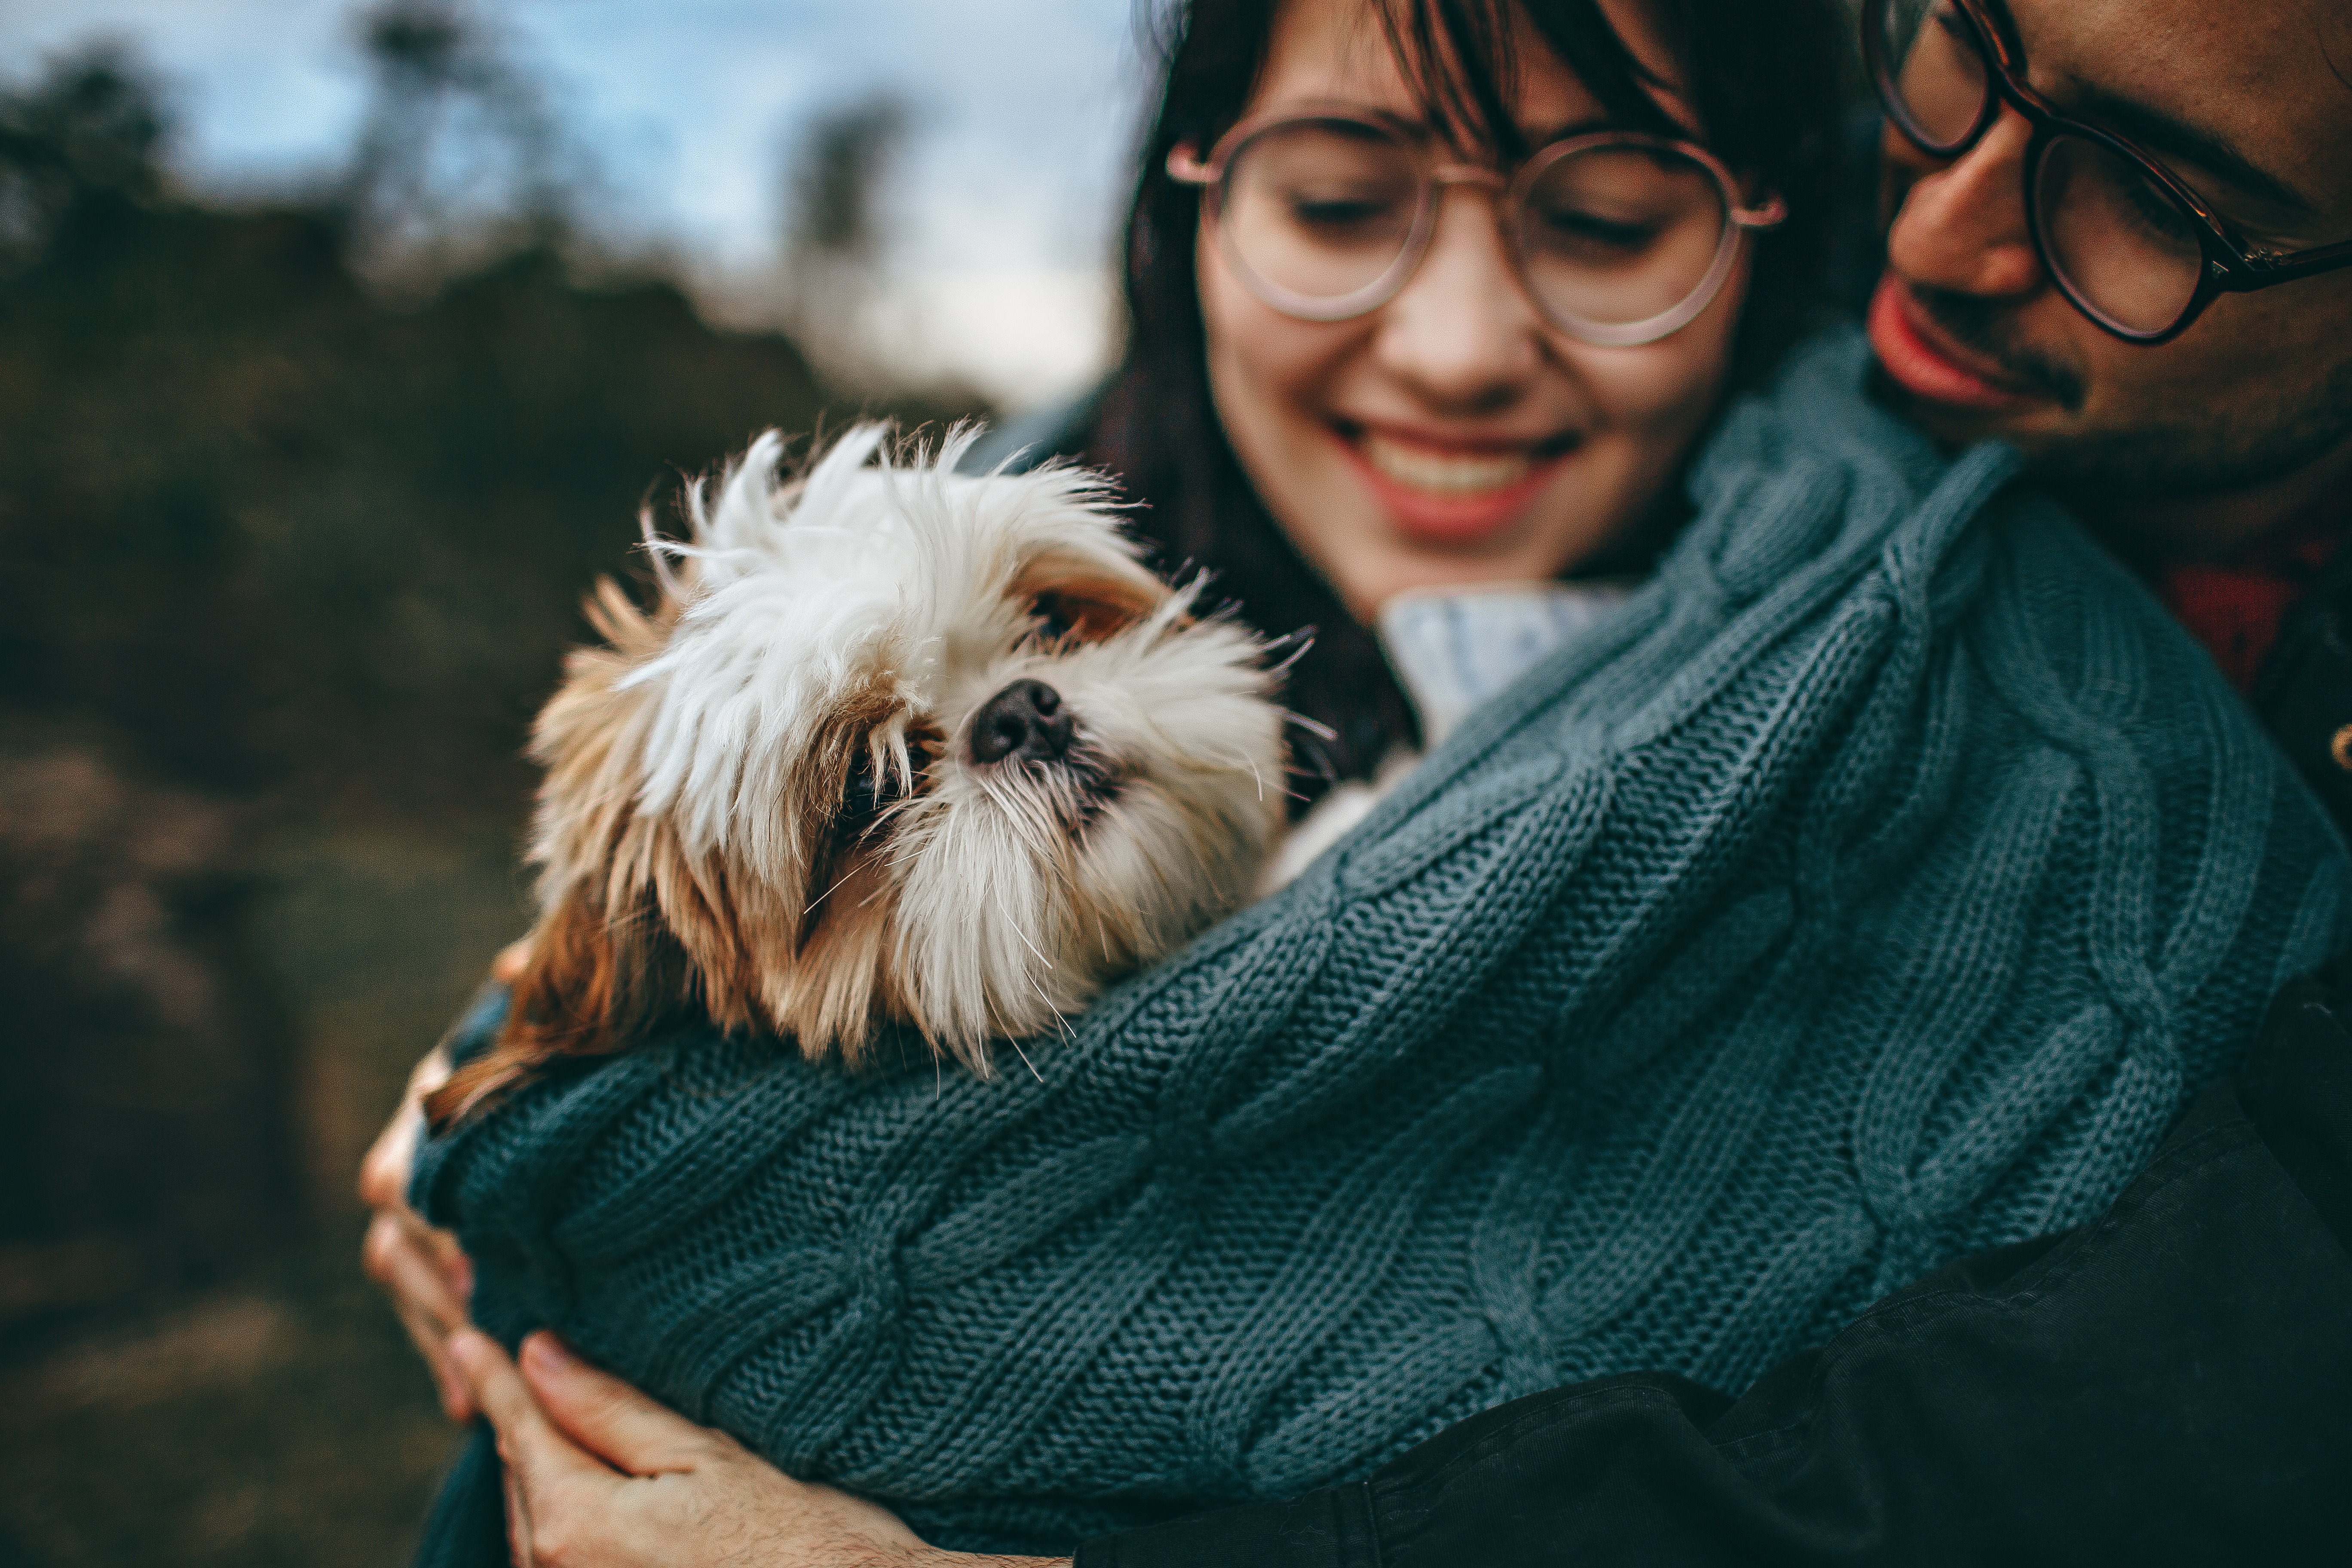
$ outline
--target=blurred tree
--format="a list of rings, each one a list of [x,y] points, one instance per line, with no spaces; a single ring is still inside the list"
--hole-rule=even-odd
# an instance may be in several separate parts
[[[98,51],[68,65],[26,93],[0,100],[0,268],[13,269],[37,256],[58,216],[79,190],[134,199],[152,199],[156,192],[158,151],[165,131],[152,86],[136,79],[127,62],[110,51]]]
[[[663,476],[707,468],[764,426],[810,429],[825,400],[803,358],[787,339],[710,331],[667,280],[583,288],[548,245],[528,246],[452,280],[415,310],[379,304],[345,265],[332,208],[213,211],[173,195],[152,161],[163,117],[120,60],[75,61],[21,100],[0,101],[0,186],[30,194],[16,268],[0,291],[0,580],[26,612],[0,629],[0,702],[107,714],[165,775],[243,790],[315,774],[412,784],[511,755],[595,573],[627,568],[636,508]]]
[[[557,242],[570,226],[569,190],[589,178],[585,154],[568,145],[532,78],[509,61],[485,26],[457,0],[385,0],[360,16],[360,34],[372,78],[371,105],[357,142],[342,196],[364,262],[387,271],[421,249]]]
[[[883,91],[819,112],[801,129],[786,164],[784,257],[787,318],[795,335],[834,377],[852,383],[871,379],[882,324],[877,316],[886,296],[886,272],[891,238],[886,204],[913,121],[907,102],[894,93]]]
[[[887,239],[880,202],[907,137],[911,119],[907,104],[898,95],[883,92],[818,114],[802,133],[800,153],[792,166],[787,237],[790,253],[800,258],[839,258],[869,264],[880,259]]]

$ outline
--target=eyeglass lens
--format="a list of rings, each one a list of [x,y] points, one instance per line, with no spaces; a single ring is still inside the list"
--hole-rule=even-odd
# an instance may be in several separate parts
[[[1528,183],[1516,217],[1519,252],[1529,286],[1552,311],[1565,318],[1613,327],[1661,318],[1686,301],[1707,280],[1725,236],[1728,216],[1722,188],[1708,170],[1679,154],[1659,149],[1599,146],[1555,157]]]
[[[1228,254],[1280,307],[1329,319],[1370,309],[1412,264],[1435,215],[1418,151],[1375,126],[1335,121],[1288,122],[1251,139],[1229,158],[1219,220]],[[1545,310],[1564,323],[1613,327],[1645,322],[1676,310],[1708,281],[1726,236],[1728,216],[1721,184],[1706,166],[1672,151],[1601,145],[1556,155],[1522,183],[1519,201],[1506,217],[1527,283]]]
[[[1228,247],[1247,270],[1283,292],[1308,301],[1341,302],[1377,286],[1407,252],[1422,222],[1419,171],[1401,147],[1373,127],[1336,121],[1294,123],[1255,137],[1234,155],[1228,167],[1219,220]]]
[[[2098,141],[2061,131],[2045,140],[2033,172],[2035,218],[2048,262],[2061,287],[2084,311],[2127,336],[2159,336],[2180,319],[2197,293],[2203,268],[2203,250],[2189,216],[2132,160]],[[1995,88],[1974,24],[1951,0],[1883,0],[1872,8],[1878,36],[1879,84],[1885,105],[1914,140],[1932,152],[1951,153],[1966,142],[1991,107]]]
[[[2166,331],[2186,312],[2198,290],[2204,267],[2203,249],[2185,214],[2131,162],[2100,142],[2063,133],[2050,140],[2042,153],[2036,195],[2038,221],[2053,267],[2070,294],[2108,323],[2128,333],[2151,337]]]

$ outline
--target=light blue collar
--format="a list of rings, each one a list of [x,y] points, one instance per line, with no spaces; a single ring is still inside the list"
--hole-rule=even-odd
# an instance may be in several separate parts
[[[1420,716],[1425,749],[1433,749],[1467,713],[1503,689],[1572,636],[1591,626],[1630,595],[1636,584],[1629,579],[1571,583],[1496,583],[1449,588],[1409,590],[1391,598],[1379,612],[1377,629],[1387,658]]]

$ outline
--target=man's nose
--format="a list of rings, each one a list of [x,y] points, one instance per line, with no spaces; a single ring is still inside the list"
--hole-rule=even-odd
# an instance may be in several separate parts
[[[1540,361],[1539,318],[1520,285],[1496,225],[1494,198],[1485,191],[1457,187],[1446,191],[1427,253],[1403,289],[1382,308],[1374,346],[1378,362],[1420,398],[1446,412],[1477,412],[1498,408],[1516,399]]]
[[[2012,110],[2005,110],[2000,118],[1963,156],[1948,163],[1933,163],[1889,130],[1886,152],[1892,172],[1916,172],[1886,235],[1888,266],[1905,279],[1956,293],[2007,298],[2031,293],[2045,280],[2032,244],[2024,205],[2023,169],[2032,132],[2029,123]]]

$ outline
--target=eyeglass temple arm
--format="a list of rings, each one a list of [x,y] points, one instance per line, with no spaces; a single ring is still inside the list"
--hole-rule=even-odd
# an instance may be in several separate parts
[[[1728,216],[1731,224],[1742,228],[1766,229],[1778,226],[1788,218],[1788,207],[1784,199],[1776,195],[1758,207],[1731,206]]]
[[[2230,269],[2218,280],[2223,291],[2250,291],[2279,283],[2352,266],[2352,240],[2283,254],[2249,251],[2241,266]]]

